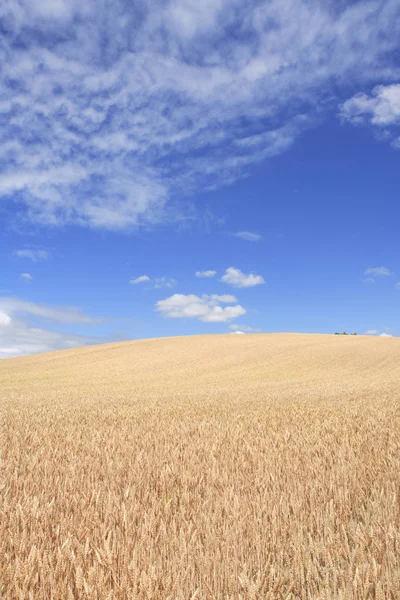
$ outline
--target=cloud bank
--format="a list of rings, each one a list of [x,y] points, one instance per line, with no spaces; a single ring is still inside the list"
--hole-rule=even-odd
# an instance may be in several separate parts
[[[400,28],[398,0],[340,3],[312,0],[273,0],[263,3],[253,0],[160,0],[135,2],[95,0],[42,0],[8,0],[0,4],[0,197],[21,218],[54,227],[68,223],[111,230],[132,229],[185,215],[185,209],[176,198],[189,198],[194,192],[212,190],[247,175],[252,165],[288,150],[302,131],[312,126],[339,101],[340,90],[351,93],[378,85],[390,86],[400,77],[396,57]],[[396,114],[392,99],[397,89],[381,89],[371,98],[357,98],[375,118],[394,120]],[[344,115],[356,113],[355,101],[343,108]],[[391,101],[391,112],[381,107]]]

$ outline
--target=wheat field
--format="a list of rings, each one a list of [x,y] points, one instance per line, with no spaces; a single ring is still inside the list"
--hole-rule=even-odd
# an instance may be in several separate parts
[[[0,504],[0,596],[2,600],[168,600],[399,600],[400,588],[400,339],[292,334],[265,335],[216,335],[146,340],[89,347],[0,361],[1,457]]]

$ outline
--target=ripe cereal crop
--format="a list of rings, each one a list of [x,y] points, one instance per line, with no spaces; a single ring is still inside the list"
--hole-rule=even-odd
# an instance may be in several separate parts
[[[81,348],[0,361],[1,460],[0,483],[0,598],[9,600],[400,600],[400,340],[392,338],[289,334],[262,335],[217,335],[137,341]]]

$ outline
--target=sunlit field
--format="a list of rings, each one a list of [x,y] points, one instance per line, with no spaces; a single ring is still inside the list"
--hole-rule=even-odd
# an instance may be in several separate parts
[[[1,452],[0,507],[0,599],[5,600],[162,600],[250,600],[399,600],[400,588],[400,339],[357,336],[279,334],[271,335],[219,335],[125,342],[0,361]]]

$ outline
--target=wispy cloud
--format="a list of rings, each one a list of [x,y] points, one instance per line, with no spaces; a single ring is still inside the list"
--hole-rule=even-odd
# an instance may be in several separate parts
[[[246,275],[239,269],[232,267],[226,268],[225,274],[221,277],[221,282],[223,282],[238,288],[245,288],[260,285],[265,283],[264,278],[260,275],[256,275],[252,273]]]
[[[257,333],[261,332],[261,329],[257,328],[254,328],[246,325],[232,324],[228,326],[230,327],[229,328],[234,330],[239,329],[244,332],[249,333]]]
[[[176,286],[177,282],[176,278],[162,276],[164,277],[156,278],[153,281],[153,287],[156,289],[168,288],[172,288]]]
[[[370,329],[365,332],[365,335],[375,335],[379,332],[378,331],[374,329]]]
[[[242,231],[233,234],[234,236],[247,241],[254,242],[260,241],[262,238],[261,234],[246,231]]]
[[[59,332],[41,327],[31,327],[26,319],[31,315],[64,323],[94,323],[99,321],[81,313],[75,309],[53,308],[12,298],[0,298],[0,358],[6,358],[33,353],[42,352],[98,343],[106,340],[94,337]]]
[[[198,271],[195,273],[196,277],[201,278],[211,278],[215,276],[217,272],[214,270],[206,270],[204,271]]]
[[[84,314],[77,308],[72,307],[56,308],[18,299],[19,298],[0,297],[0,310],[5,313],[12,316],[17,315],[33,315],[41,318],[65,323],[78,324],[100,323],[102,319],[92,317]]]
[[[155,289],[172,288],[176,286],[177,282],[175,278],[165,276],[156,278],[151,278],[147,275],[143,275],[129,281],[130,284],[135,285],[142,283],[150,282],[152,287]]]
[[[33,280],[33,276],[29,273],[24,272],[26,273],[20,273],[20,278],[26,282],[29,282]]]
[[[369,275],[376,277],[385,277],[393,275],[393,273],[386,267],[380,266],[382,267],[378,267],[368,268],[364,271],[364,275],[368,276]]]
[[[43,329],[30,327],[24,320],[18,319],[13,319],[9,325],[3,326],[1,322],[2,317],[0,312],[0,330],[1,334],[0,359],[9,358],[35,353],[46,352],[105,342],[106,340],[93,337],[70,334]]]
[[[227,322],[240,316],[247,312],[240,304],[235,304],[237,301],[235,297],[230,295],[204,295],[200,297],[192,294],[187,295],[179,294],[174,294],[173,296],[157,302],[156,306],[156,310],[160,312],[165,316],[171,318],[193,318],[205,322]],[[225,304],[234,304],[231,306],[222,306]]]
[[[246,175],[252,165],[287,150],[304,130],[312,126],[328,109],[339,90],[354,90],[377,84],[391,84],[400,75],[396,60],[400,27],[398,0],[332,4],[303,0],[273,0],[265,2],[238,0],[205,0],[199,3],[186,0],[128,3],[123,0],[114,0],[111,10],[107,2],[70,0],[42,1],[9,0],[0,6],[0,61],[0,196],[25,208],[22,216],[43,224],[60,225],[67,223],[115,230],[157,223],[183,211],[176,199],[188,197],[193,191],[215,189]]]
[[[138,276],[138,277],[134,279],[131,279],[129,283],[133,285],[137,285],[137,284],[149,281],[150,279],[147,275]]]
[[[36,249],[26,248],[24,249],[14,250],[13,255],[19,258],[28,259],[35,263],[41,260],[47,260],[49,257],[49,251],[41,249]]]

